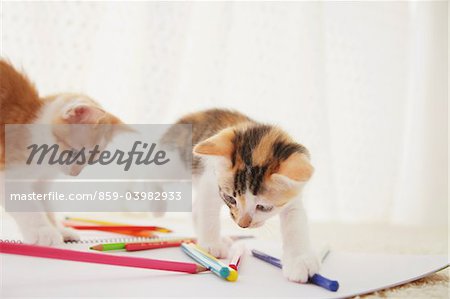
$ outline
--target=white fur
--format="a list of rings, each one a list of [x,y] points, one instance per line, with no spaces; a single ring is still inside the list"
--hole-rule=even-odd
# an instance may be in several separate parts
[[[281,225],[283,255],[282,259],[284,276],[290,280],[305,283],[308,278],[319,271],[319,260],[313,253],[310,246],[306,215],[302,204],[300,195],[281,208],[274,207],[270,212],[256,211],[256,204],[266,205],[270,203],[264,199],[247,192],[245,196],[246,202],[244,212],[238,200],[236,205],[240,210],[240,215],[249,214],[253,220],[249,227],[259,227],[270,217],[279,214]],[[222,157],[208,157],[202,156],[204,171],[200,176],[194,178],[194,186],[196,194],[193,210],[194,222],[197,233],[199,245],[203,247],[216,257],[223,258],[227,256],[230,244],[227,240],[221,237],[220,230],[220,209],[224,204],[219,194],[218,185],[218,171],[226,163]],[[298,184],[297,188],[302,188],[304,184]]]
[[[79,238],[77,234],[72,229],[64,228],[55,221],[53,213],[41,212],[11,212],[10,214],[15,220],[23,236],[24,242],[33,244],[46,245],[56,245],[61,243],[65,240],[78,240]],[[29,184],[24,184],[24,188],[30,187],[30,190],[21,190],[22,193],[30,193],[34,191],[41,193],[47,192],[47,182],[39,181],[31,187]],[[34,210],[38,211],[40,210],[44,211],[46,209],[41,202],[30,202],[27,204],[33,204],[37,205]],[[3,181],[4,179],[4,174],[2,170],[0,173]],[[18,168],[11,171],[22,171]],[[3,197],[4,192],[1,192],[0,196]],[[2,197],[2,204],[4,203],[4,199]]]
[[[198,244],[214,256],[221,258],[226,258],[230,244],[227,239],[222,238],[220,234],[220,210],[223,204],[223,203],[219,196],[216,175],[214,171],[214,167],[210,166],[205,167],[205,171],[199,176],[194,178],[193,182],[196,193],[193,209],[193,214],[194,224],[198,238]],[[204,160],[205,164],[214,163],[214,161],[205,158]]]
[[[33,212],[23,213],[15,212],[11,214],[18,225],[23,235],[24,241],[28,243],[43,245],[54,245],[62,243],[65,240],[76,240],[80,238],[73,229],[64,228],[55,221],[53,213],[37,212]],[[65,102],[56,100],[46,104],[42,107],[41,112],[36,119],[35,124],[48,124],[52,123],[52,118],[60,111],[68,110],[64,106]],[[33,135],[31,143],[46,143],[51,144],[56,143],[50,130],[43,135],[37,136]],[[34,185],[34,190],[23,190],[22,193],[37,191],[42,193],[47,191],[47,185],[43,180]],[[39,178],[47,180],[53,178],[54,171],[47,171],[41,167],[42,172]],[[19,173],[24,170],[19,167],[8,169],[8,171],[18,171]],[[84,103],[81,99],[74,101],[71,105],[78,103]],[[4,182],[4,173],[0,170],[0,178]],[[1,192],[0,194],[1,198],[5,192]],[[1,202],[4,203],[4,199],[2,197]]]
[[[283,245],[283,254],[282,259],[283,269],[283,273],[288,280],[306,283],[309,277],[318,272],[319,268],[319,260],[313,253],[311,247],[309,237],[308,223],[306,215],[300,196],[286,205],[279,214]]]

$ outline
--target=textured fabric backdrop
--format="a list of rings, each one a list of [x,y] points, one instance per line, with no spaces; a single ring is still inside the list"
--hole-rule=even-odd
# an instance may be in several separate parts
[[[36,83],[42,94],[64,91],[79,91],[87,93],[129,123],[170,123],[184,113],[207,107],[228,107],[237,109],[259,120],[280,125],[311,150],[316,173],[309,187],[306,200],[311,218],[318,220],[390,222],[410,224],[446,224],[448,208],[447,183],[447,39],[447,2],[410,3],[402,2],[308,3],[238,3],[170,2],[124,3],[50,2],[44,3],[2,2],[2,55],[24,69]]]

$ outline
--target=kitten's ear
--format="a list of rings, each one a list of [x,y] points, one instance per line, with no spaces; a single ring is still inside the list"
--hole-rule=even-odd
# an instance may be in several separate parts
[[[197,155],[216,156],[222,156],[227,157],[231,156],[234,147],[233,143],[233,139],[235,135],[234,130],[230,128],[221,131],[215,135],[201,142],[194,147],[193,153]]]
[[[64,120],[70,124],[96,124],[105,116],[106,112],[99,108],[95,106],[86,104],[78,104],[69,107],[63,111],[62,118]]]
[[[115,134],[130,133],[137,133],[137,130],[136,130],[128,125],[123,123],[119,124],[116,124],[114,127],[114,132]]]
[[[108,113],[107,116],[106,124],[110,124],[114,125],[114,132],[115,134],[128,133],[137,133],[137,131],[135,129],[128,125],[124,123],[117,117],[113,115]]]
[[[280,164],[279,170],[275,173],[271,175],[272,180],[276,183],[283,184],[289,186],[294,186],[308,181],[312,175],[314,171],[314,169],[306,155],[299,153],[294,153],[287,159]]]

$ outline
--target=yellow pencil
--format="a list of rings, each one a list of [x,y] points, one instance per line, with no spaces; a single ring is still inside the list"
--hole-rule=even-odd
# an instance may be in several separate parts
[[[119,226],[128,225],[126,224],[113,222],[97,220],[81,218],[77,217],[66,217],[66,220],[82,222],[95,224],[109,226]]]

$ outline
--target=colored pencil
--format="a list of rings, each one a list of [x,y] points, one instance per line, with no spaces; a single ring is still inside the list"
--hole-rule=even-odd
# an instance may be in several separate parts
[[[100,244],[90,247],[91,250],[104,251],[117,250],[121,250],[125,249],[125,247],[126,243],[108,243],[104,244]]]
[[[80,218],[78,217],[66,217],[66,220],[80,222],[90,223],[99,225],[104,226],[124,226],[128,228],[129,228],[130,226],[135,227],[137,226],[121,223],[112,222],[99,220]],[[153,230],[164,233],[169,233],[173,231],[164,227],[152,226],[154,228],[149,230]]]
[[[113,225],[118,226],[126,225],[128,224],[113,222],[99,220],[89,219],[77,217],[67,217],[64,219],[71,221],[82,222],[86,223],[90,223],[100,225],[109,226]]]
[[[309,282],[326,289],[334,292],[338,290],[339,286],[339,285],[338,281],[332,280],[329,279],[324,277],[319,274],[316,274],[309,278]],[[273,265],[279,268],[283,268],[282,267],[281,261],[277,258],[273,257],[262,252],[257,250],[252,250],[252,252],[253,256],[257,258]]]
[[[103,230],[99,230],[103,232],[114,233],[124,235],[132,236],[137,237],[147,238],[151,238],[155,237],[155,234],[153,232],[144,230],[140,231],[121,230],[109,230],[107,231]]]
[[[179,247],[182,243],[187,242],[191,242],[194,240],[190,239],[181,239],[179,240],[175,240],[169,241],[171,240],[157,242],[153,242],[133,243],[129,243],[125,245],[125,249],[128,251],[136,251],[154,249],[160,248],[175,247]]]
[[[144,237],[149,238],[154,236],[154,232],[147,230],[125,230],[121,229],[119,230],[112,229],[107,231],[109,232],[121,234],[134,236],[139,237]],[[72,227],[81,226],[91,226],[93,225],[89,223],[85,223],[71,220],[65,220],[62,222],[64,226],[74,228]],[[94,227],[100,227],[103,225],[98,225]]]
[[[159,230],[164,229],[156,226],[101,226],[93,225],[95,226],[87,225],[72,225],[68,227],[80,230],[99,230],[103,231],[120,230],[138,231],[145,230],[155,231],[162,232]]]
[[[127,244],[124,248],[128,251],[137,251],[155,249],[161,248],[178,247],[180,246],[182,242],[180,241],[176,241],[178,242],[162,242],[151,244]]]
[[[128,230],[122,229],[107,229],[108,232],[120,234],[133,236],[137,237],[141,237],[150,238],[155,236],[153,232],[148,230],[132,230],[126,229]],[[65,220],[62,222],[64,226],[69,227],[76,229],[76,227],[82,226],[85,227],[93,227],[93,229],[91,230],[96,230],[105,231],[105,229],[98,229],[96,228],[103,227],[105,226],[103,225],[98,225],[94,226],[90,223],[84,223],[77,220]],[[121,225],[122,226],[130,227],[131,226]]]
[[[205,251],[200,247],[192,243],[182,243],[181,247],[186,254],[187,254],[197,262],[211,270],[215,274],[229,281],[236,281],[238,277],[237,271],[229,267]]]
[[[153,241],[142,242],[124,243],[126,242],[118,243],[111,243],[101,244],[90,247],[90,249],[101,251],[118,250],[125,249],[128,251],[134,251],[152,249],[168,247],[175,247],[180,246],[182,242],[195,242],[195,238],[182,238],[164,239],[158,238]]]
[[[109,231],[106,232],[108,232],[126,235],[137,237],[150,238],[156,237],[155,233],[151,231],[145,230],[138,231],[126,230],[113,230]],[[104,231],[103,229],[102,231]]]
[[[90,247],[90,249],[100,251],[118,250],[122,250],[127,249],[124,247],[128,244],[142,244],[142,250],[146,250],[145,249],[146,244],[150,244],[150,247],[152,247],[151,244],[163,242],[161,241],[170,241],[174,242],[177,241],[190,242],[194,243],[196,242],[196,238],[156,238],[155,236],[155,240],[154,240],[143,242],[123,243],[125,242],[117,243],[110,243],[100,244]],[[240,237],[236,237],[232,236],[229,238],[233,239],[237,238],[238,241]],[[148,236],[144,236],[142,237],[146,237]],[[154,248],[149,248],[152,249]]]
[[[98,253],[84,252],[58,248],[42,246],[14,243],[4,242],[0,242],[0,253],[21,255],[45,258],[91,263],[103,264],[150,269],[181,272],[192,273],[196,273],[206,271],[207,269],[197,264],[181,262],[160,260],[135,257],[127,257],[114,255],[110,255]]]

